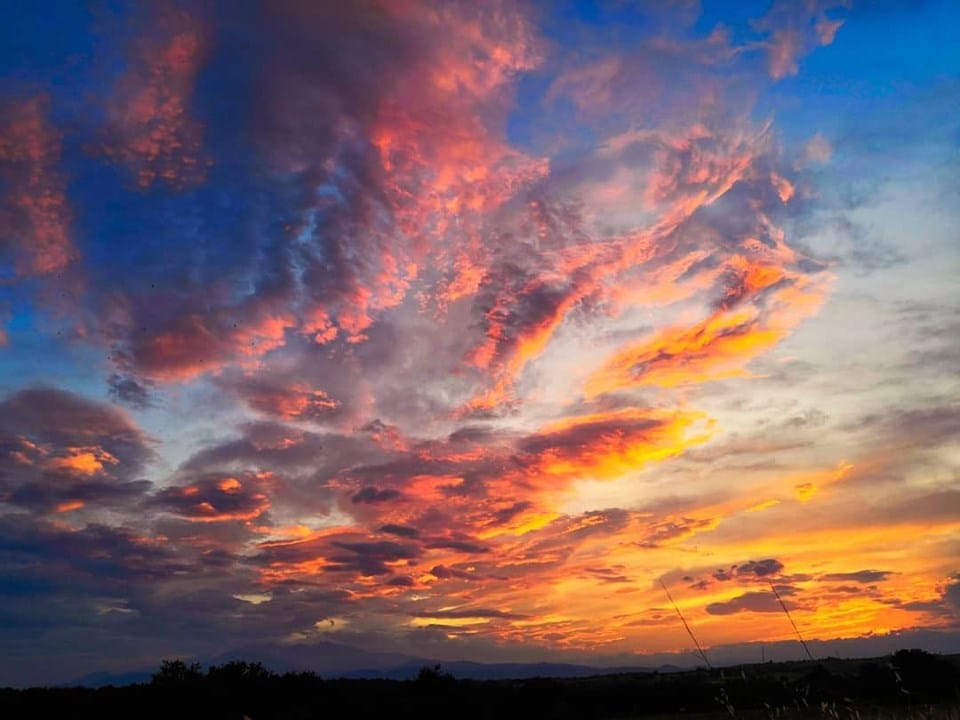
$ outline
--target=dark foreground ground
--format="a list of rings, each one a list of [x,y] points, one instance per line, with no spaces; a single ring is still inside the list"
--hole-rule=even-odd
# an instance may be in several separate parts
[[[328,718],[453,718],[457,720],[476,718],[572,719],[613,718],[788,718],[960,720],[960,656],[936,656],[917,650],[903,650],[892,656],[867,660],[828,659],[815,662],[771,663],[692,672],[607,675],[585,678],[482,681],[457,680],[438,667],[423,669],[414,681],[323,679],[311,673],[275,675],[258,664],[236,662],[203,670],[177,661],[164,663],[150,683],[123,687],[0,689],[0,718],[159,718],[177,720],[189,718],[249,720]]]

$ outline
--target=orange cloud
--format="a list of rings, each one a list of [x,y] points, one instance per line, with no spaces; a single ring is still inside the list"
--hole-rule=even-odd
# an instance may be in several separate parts
[[[55,508],[55,512],[59,514],[64,514],[83,508],[85,505],[84,501],[76,500],[68,501],[58,504]]]
[[[693,445],[701,443],[710,437],[710,430],[705,428],[691,435],[697,424],[707,419],[701,412],[665,411],[632,408],[613,412],[564,419],[545,427],[524,442],[537,456],[536,470],[551,486],[558,476],[573,480],[584,478],[609,479],[639,470],[647,463],[677,455]]]
[[[248,522],[261,517],[271,506],[263,479],[251,474],[223,477],[217,474],[210,474],[189,485],[168,487],[158,493],[153,502],[158,507],[191,522],[207,523]]]
[[[656,333],[648,339],[618,351],[585,381],[584,394],[588,397],[649,385],[668,387],[697,384],[712,380],[743,375],[746,364],[777,345],[796,324],[817,310],[825,298],[826,284],[800,276],[790,276],[778,268],[755,265],[740,258],[730,262],[739,280],[728,291],[728,298],[738,304],[730,309],[720,309],[701,321],[690,325],[679,325]],[[765,310],[741,304],[744,299],[766,291]]]
[[[526,273],[512,265],[489,268],[486,281],[497,289],[485,313],[485,341],[466,356],[469,363],[490,373],[492,382],[463,406],[466,411],[488,409],[510,399],[514,382],[527,365],[541,356],[570,313],[588,298],[610,299],[620,311],[625,298],[644,304],[644,291],[629,292],[630,282],[644,283],[651,304],[680,299],[682,286],[664,265],[678,247],[673,234],[699,210],[719,200],[738,183],[748,179],[755,160],[766,146],[766,128],[755,134],[719,135],[698,124],[681,133],[638,132],[616,137],[601,148],[600,155],[652,144],[655,160],[642,198],[655,215],[651,224],[602,240],[542,252],[542,262]],[[674,259],[673,269],[683,270],[713,254],[708,250],[689,248],[686,258]],[[794,258],[792,253],[778,237],[774,246],[759,250],[779,264]],[[540,205],[533,203],[529,212],[540,214]]]
[[[769,73],[771,78],[778,80],[791,75],[796,75],[798,71],[797,62],[803,50],[799,33],[793,30],[778,30],[769,42],[768,51]]]
[[[51,458],[45,463],[48,469],[74,475],[89,476],[103,472],[105,463],[109,465],[116,465],[119,461],[112,455],[101,448],[69,448],[67,455]]]
[[[253,385],[245,390],[244,397],[253,408],[270,414],[293,420],[326,415],[340,407],[340,403],[332,398],[322,390],[309,388],[298,384],[282,388]]]

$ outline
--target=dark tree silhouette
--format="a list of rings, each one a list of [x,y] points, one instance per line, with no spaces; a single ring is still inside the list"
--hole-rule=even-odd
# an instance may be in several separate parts
[[[183,660],[163,660],[160,669],[152,675],[152,684],[161,686],[180,685],[187,683],[196,683],[203,679],[203,675],[200,664],[195,662],[188,665]]]

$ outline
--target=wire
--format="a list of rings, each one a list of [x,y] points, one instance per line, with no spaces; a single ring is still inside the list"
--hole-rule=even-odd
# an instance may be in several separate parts
[[[794,631],[806,654],[811,661],[814,659],[792,616],[773,583],[770,581],[770,588],[775,596],[788,619]]]
[[[681,621],[684,627],[697,649],[701,657],[704,661],[708,669],[712,669],[712,666],[704,651],[685,619],[661,577],[659,582]]]

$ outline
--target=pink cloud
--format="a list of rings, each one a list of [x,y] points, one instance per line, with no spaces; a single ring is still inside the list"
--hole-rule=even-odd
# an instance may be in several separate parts
[[[16,272],[23,276],[53,274],[63,270],[79,255],[70,236],[71,212],[65,194],[66,179],[59,167],[61,148],[61,135],[48,121],[48,100],[43,95],[32,98],[10,101],[0,108],[0,175],[8,186],[7,194],[0,199],[0,232],[14,238]]]
[[[800,36],[795,30],[777,30],[768,44],[768,51],[769,73],[771,78],[778,80],[787,76],[796,75],[798,71],[797,61],[803,50]]]
[[[825,46],[833,43],[837,32],[844,22],[843,20],[830,20],[825,17],[821,17],[817,22],[816,27],[816,31],[820,44]]]
[[[118,79],[113,96],[107,100],[107,128],[104,140],[98,149],[114,162],[127,168],[141,188],[146,188],[159,181],[175,186],[203,179],[206,161],[202,155],[203,126],[192,116],[190,107],[197,75],[204,59],[205,40],[202,29],[196,20],[183,12],[169,12],[153,19],[149,34],[134,44],[127,71]]]
[[[821,134],[817,133],[807,142],[803,149],[803,161],[809,163],[825,164],[831,160],[833,153],[833,148],[830,142]]]

